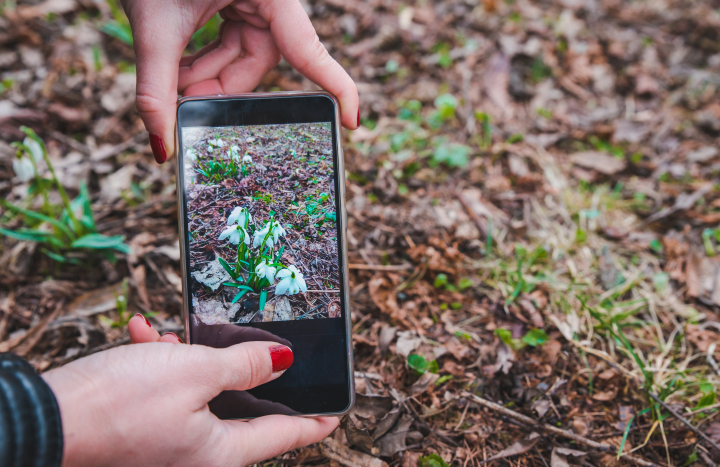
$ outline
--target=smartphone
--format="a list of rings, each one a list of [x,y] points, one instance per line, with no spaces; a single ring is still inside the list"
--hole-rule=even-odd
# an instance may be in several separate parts
[[[273,341],[291,346],[295,362],[280,378],[247,391],[225,391],[210,403],[210,409],[221,419],[246,419],[270,414],[319,415],[340,415],[349,411],[354,401],[354,387],[347,265],[343,154],[340,144],[339,104],[331,94],[320,92],[284,92],[182,98],[177,109],[177,185],[183,273],[183,292],[186,335],[189,343],[221,348],[248,341]]]

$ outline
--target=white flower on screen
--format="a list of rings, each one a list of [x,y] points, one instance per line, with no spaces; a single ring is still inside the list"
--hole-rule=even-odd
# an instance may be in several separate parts
[[[209,144],[216,147],[220,148],[225,146],[225,142],[222,140],[218,138],[219,139],[211,140],[210,139]]]
[[[230,226],[234,224],[245,226],[252,221],[252,216],[246,208],[238,206],[234,208],[230,215],[229,215],[227,224]]]
[[[243,156],[243,163],[252,163],[252,158],[251,156],[246,154],[246,155]]]
[[[240,149],[237,145],[233,145],[230,149],[231,158],[236,161],[239,160],[239,153]]]
[[[268,221],[263,228],[255,232],[253,242],[253,247],[257,247],[263,245],[263,241],[269,248],[273,248],[278,241],[280,236],[284,236],[286,232],[280,225],[272,221]]]
[[[281,281],[276,285],[275,293],[277,295],[293,295],[299,292],[307,293],[307,287],[302,273],[293,265],[292,265],[287,268],[283,269],[277,273],[276,277]]]
[[[244,228],[240,225],[230,225],[223,231],[219,237],[219,240],[223,240],[228,239],[228,241],[236,245],[242,242],[249,245],[249,236]]]
[[[259,278],[266,278],[270,284],[274,283],[276,273],[277,269],[276,267],[270,265],[268,260],[269,259],[265,258],[256,266],[255,271]]]
[[[193,148],[188,148],[188,149],[186,152],[186,157],[188,160],[195,161],[197,160],[197,155]]]
[[[29,150],[32,155],[33,159],[37,162],[43,160],[43,150],[40,144],[35,140],[29,137],[26,137],[23,142],[23,143]]]
[[[27,157],[23,155],[22,157],[16,157],[13,161],[13,168],[18,178],[22,182],[26,182],[34,177],[35,173],[32,161]]]

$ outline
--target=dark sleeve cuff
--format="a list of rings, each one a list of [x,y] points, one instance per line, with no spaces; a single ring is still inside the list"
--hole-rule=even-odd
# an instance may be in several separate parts
[[[0,354],[0,465],[6,467],[60,467],[63,453],[63,440],[62,425],[59,408],[52,390],[25,360],[12,354]]]

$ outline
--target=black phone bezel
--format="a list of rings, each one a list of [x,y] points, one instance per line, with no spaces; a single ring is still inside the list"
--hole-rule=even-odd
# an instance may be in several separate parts
[[[314,405],[322,410],[293,410],[296,414],[305,416],[340,415],[348,413],[354,403],[354,381],[350,311],[349,303],[344,178],[344,168],[339,129],[339,105],[333,95],[322,92],[286,92],[282,93],[259,93],[231,96],[204,96],[181,99],[178,103],[176,141],[176,157],[179,221],[182,241],[183,295],[186,336],[189,343],[194,343],[192,327],[190,323],[192,304],[188,282],[189,260],[188,247],[186,200],[183,165],[182,128],[202,126],[210,127],[265,125],[301,123],[330,122],[332,126],[335,194],[341,290],[340,296],[342,312],[341,319],[328,319],[259,323],[243,325],[287,336],[294,332],[302,332],[306,335],[321,335],[325,332],[332,336],[342,329],[345,360],[343,367],[345,375],[343,385],[335,384],[298,387],[296,392],[304,394],[304,398],[314,398],[322,403]],[[282,388],[274,381],[248,393],[275,395],[272,399],[282,399]],[[254,418],[257,414],[244,416],[242,410],[222,418]],[[305,366],[306,371],[313,371],[311,367]],[[344,390],[339,395],[340,385]],[[292,373],[292,367],[285,373]],[[329,324],[335,324],[331,330]]]

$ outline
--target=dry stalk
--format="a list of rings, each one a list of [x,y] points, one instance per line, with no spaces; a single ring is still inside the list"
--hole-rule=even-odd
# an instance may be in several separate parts
[[[539,428],[545,431],[559,435],[600,451],[607,452],[611,452],[619,449],[615,446],[597,442],[587,438],[578,435],[569,431],[546,424],[542,424],[529,417],[514,411],[470,393],[466,392],[462,395],[471,399],[481,405],[490,409],[501,413],[516,420],[535,428]],[[622,457],[644,467],[657,467],[657,464],[645,460],[639,457],[628,455],[623,455]]]

